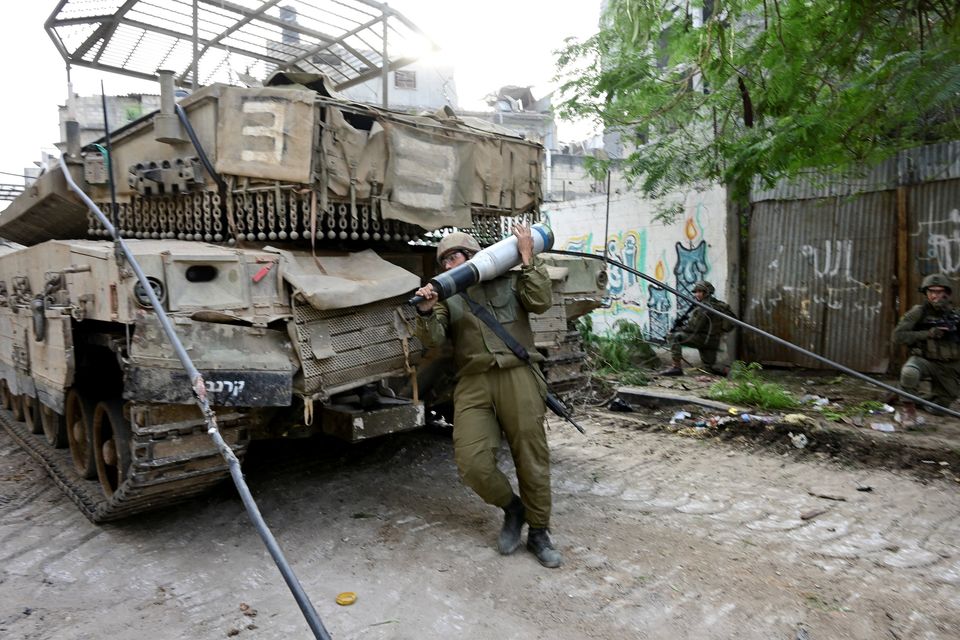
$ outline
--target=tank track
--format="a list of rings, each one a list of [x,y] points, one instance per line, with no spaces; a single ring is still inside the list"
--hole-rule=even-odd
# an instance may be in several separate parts
[[[131,468],[126,478],[108,500],[98,480],[84,480],[75,471],[69,449],[54,449],[47,445],[43,435],[32,434],[25,423],[15,421],[9,411],[0,409],[0,423],[17,443],[40,463],[58,486],[92,522],[97,523],[119,520],[135,514],[183,502],[209,489],[229,475],[229,467],[221,457],[202,422],[190,421],[145,427],[131,424]],[[246,416],[235,412],[218,416],[218,424],[224,439],[241,460],[250,441]]]

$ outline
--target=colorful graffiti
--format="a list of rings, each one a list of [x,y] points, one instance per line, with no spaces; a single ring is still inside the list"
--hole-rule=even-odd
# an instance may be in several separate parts
[[[701,222],[702,206],[698,206],[695,214],[687,218],[682,228],[683,240],[674,242],[672,256],[668,258],[668,250],[661,251],[653,268],[649,268],[650,251],[648,229],[635,229],[612,232],[607,239],[606,246],[592,233],[568,238],[563,249],[607,256],[632,268],[652,275],[656,280],[664,282],[668,271],[667,265],[672,263],[673,287],[691,295],[694,283],[705,278],[710,271],[707,242],[703,239]],[[647,339],[658,341],[665,337],[672,325],[671,310],[675,316],[683,313],[690,304],[680,300],[673,302],[674,296],[665,289],[618,267],[610,267],[608,293],[610,304],[609,308],[594,312],[605,320],[600,325],[612,326],[618,320],[624,319],[640,324]]]

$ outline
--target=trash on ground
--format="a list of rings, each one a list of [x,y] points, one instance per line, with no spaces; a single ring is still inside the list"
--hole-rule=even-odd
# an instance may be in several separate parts
[[[776,423],[780,418],[777,416],[768,416],[744,413],[739,416],[743,422],[756,422],[766,424]]]
[[[675,424],[679,421],[692,417],[690,413],[686,411],[679,411],[674,414],[669,423],[671,424]]]
[[[830,403],[830,399],[818,395],[806,394],[800,398],[800,402],[804,404],[810,403],[818,407],[822,407],[827,405]]]
[[[871,428],[878,431],[885,432],[895,432],[896,430],[895,425],[890,423],[871,423]]]
[[[796,434],[789,432],[788,435],[792,442],[793,446],[799,449],[804,449],[807,445],[809,441],[806,435],[802,433]]]
[[[815,427],[819,426],[817,420],[804,414],[796,413],[784,415],[782,421],[783,423],[794,426],[808,426]]]

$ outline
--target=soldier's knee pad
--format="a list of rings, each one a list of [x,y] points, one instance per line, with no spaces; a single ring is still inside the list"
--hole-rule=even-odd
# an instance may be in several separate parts
[[[900,385],[905,390],[916,390],[919,386],[921,377],[921,373],[919,369],[912,365],[904,365],[901,370],[900,375]]]

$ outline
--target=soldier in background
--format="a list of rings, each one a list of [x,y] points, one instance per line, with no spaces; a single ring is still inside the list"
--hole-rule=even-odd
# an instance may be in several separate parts
[[[960,394],[960,333],[957,328],[960,317],[951,301],[952,287],[948,278],[942,274],[931,274],[924,278],[919,289],[925,296],[925,302],[913,307],[903,315],[893,332],[893,342],[898,345],[908,345],[911,355],[900,371],[900,386],[905,391],[917,396],[922,379],[930,381],[931,391],[922,397],[947,408]],[[903,401],[901,413],[903,426],[913,426],[917,423],[914,402]],[[929,412],[938,415],[943,413],[930,407]]]
[[[672,366],[660,372],[660,375],[675,376],[682,376],[682,347],[697,348],[704,367],[713,374],[725,375],[727,370],[715,366],[720,341],[723,335],[734,328],[734,323],[711,313],[696,305],[691,305],[687,312],[680,316],[666,337],[672,356]],[[709,281],[698,281],[693,288],[693,293],[696,299],[703,304],[729,316],[735,317],[731,308],[724,302],[714,297],[715,288]]]

